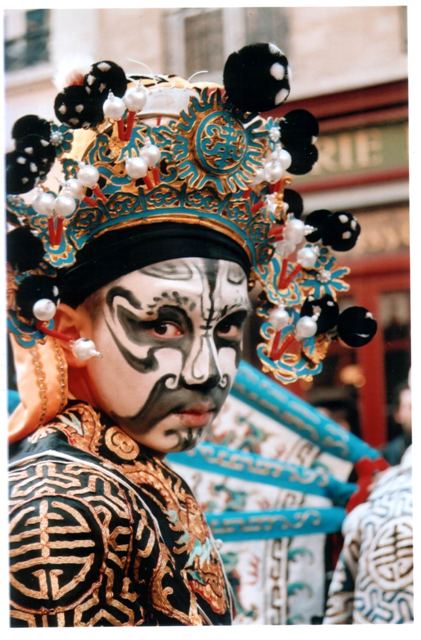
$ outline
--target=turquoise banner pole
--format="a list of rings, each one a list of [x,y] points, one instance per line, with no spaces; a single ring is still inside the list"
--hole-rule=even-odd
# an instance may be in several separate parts
[[[166,460],[175,463],[213,473],[220,474],[244,480],[326,497],[330,499],[336,504],[344,505],[356,489],[356,485],[352,483],[341,482],[333,477],[323,468],[309,468],[285,461],[272,459],[256,454],[205,442],[198,445],[191,451],[166,455]]]
[[[218,514],[207,513],[206,518],[214,537],[227,542],[269,539],[335,532],[340,530],[346,513],[344,509],[338,507],[324,508],[305,507],[293,509],[282,509],[269,511],[243,512],[225,512]]]
[[[270,418],[282,424],[319,447],[323,451],[354,463],[364,457],[375,459],[380,457],[379,452],[360,439],[337,424],[279,384],[247,363],[242,361],[231,391],[231,395],[241,400]]]

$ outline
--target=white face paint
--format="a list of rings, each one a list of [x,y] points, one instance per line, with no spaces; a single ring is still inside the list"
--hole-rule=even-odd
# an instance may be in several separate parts
[[[194,446],[215,417],[228,393],[238,367],[242,344],[242,327],[249,309],[246,275],[241,267],[231,261],[194,258],[185,258],[157,263],[123,276],[101,289],[101,302],[93,317],[92,339],[103,357],[90,360],[87,365],[87,376],[96,404],[138,442],[162,453],[183,450]]]

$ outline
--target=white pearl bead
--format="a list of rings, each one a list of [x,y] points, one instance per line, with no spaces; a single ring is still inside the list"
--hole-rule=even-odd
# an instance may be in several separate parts
[[[317,325],[315,321],[311,317],[307,316],[303,316],[298,320],[295,331],[295,334],[298,339],[302,339],[314,336],[317,331]]]
[[[146,161],[141,157],[136,157],[134,158],[130,158],[126,159],[125,165],[127,174],[133,179],[137,179],[142,178],[146,176],[148,172],[148,165]]]
[[[55,196],[51,193],[47,193],[43,191],[39,191],[32,202],[32,208],[39,214],[48,216],[52,215],[55,200]]]
[[[126,92],[123,98],[125,104],[128,110],[133,111],[140,111],[144,108],[147,98],[147,92],[146,88],[139,84],[134,87],[129,88]]]
[[[56,306],[54,302],[50,299],[44,298],[45,299],[40,299],[33,305],[32,312],[35,318],[36,318],[40,321],[49,321],[54,318],[56,311]]]
[[[148,164],[149,168],[156,166],[160,160],[161,156],[161,152],[159,148],[155,145],[151,144],[146,144],[141,150],[141,154]]]
[[[95,356],[100,356],[100,353],[96,350],[96,346],[92,340],[84,338],[80,338],[73,342],[71,346],[73,354],[77,359],[82,360],[87,360]]]
[[[276,162],[279,158],[279,154],[282,148],[280,144],[277,144],[272,152],[271,151],[268,157],[271,162]]]
[[[117,120],[121,119],[126,109],[125,102],[120,97],[115,96],[111,91],[108,96],[103,105],[104,116],[110,118]]]
[[[77,202],[73,197],[69,195],[64,194],[59,196],[55,199],[54,206],[54,210],[56,214],[60,217],[65,218],[72,216],[75,211],[77,207]]]
[[[251,184],[253,185],[251,186],[257,186],[257,185],[262,183],[265,179],[265,173],[263,169],[261,169],[256,172]]]
[[[296,243],[289,241],[284,240],[274,243],[274,247],[277,254],[283,258],[287,257],[294,251],[296,247]]]
[[[85,188],[82,183],[78,180],[74,178],[71,178],[65,182],[63,188],[63,192],[72,196],[78,199],[82,199],[85,192]]]
[[[317,261],[318,257],[318,252],[310,247],[304,247],[297,252],[297,259],[298,263],[302,265],[303,267],[308,269],[313,268]]]
[[[63,135],[61,132],[57,131],[56,131],[52,133],[50,137],[50,141],[53,146],[59,146],[63,141]]]
[[[272,162],[265,166],[265,180],[270,183],[275,183],[283,177],[285,172],[282,166],[279,162]]]
[[[286,170],[288,169],[292,162],[292,158],[290,154],[286,149],[282,149],[279,153],[278,160],[285,171]]]
[[[280,330],[290,324],[291,319],[285,308],[283,306],[279,306],[271,311],[269,314],[269,320],[276,330]]]
[[[305,233],[305,227],[304,223],[300,220],[295,218],[290,218],[287,223],[285,227],[284,238],[289,241],[294,242],[298,245],[304,239]]]
[[[85,165],[83,163],[77,174],[77,178],[83,186],[91,188],[97,184],[99,177],[99,173],[97,169],[92,165]]]

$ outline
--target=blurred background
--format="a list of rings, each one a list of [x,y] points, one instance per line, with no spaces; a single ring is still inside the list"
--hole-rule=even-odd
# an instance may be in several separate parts
[[[351,294],[339,299],[342,308],[355,303],[369,308],[380,323],[376,338],[360,351],[333,344],[320,375],[311,382],[296,383],[291,390],[326,411],[375,447],[382,447],[403,433],[396,402],[410,369],[410,308],[408,151],[407,24],[406,8],[401,6],[346,7],[251,7],[164,9],[41,9],[4,11],[6,112],[6,142],[11,147],[10,131],[16,118],[31,113],[52,119],[57,73],[105,58],[119,63],[128,73],[163,72],[189,76],[201,69],[209,72],[202,79],[221,80],[224,61],[231,52],[250,42],[273,41],[285,51],[292,68],[292,90],[288,102],[279,109],[278,116],[295,108],[306,108],[320,120],[319,161],[310,175],[294,177],[292,187],[303,196],[306,213],[316,209],[351,209],[363,229],[355,249],[338,257],[339,262],[351,267]],[[251,323],[244,357],[258,367],[254,350],[258,339],[258,325]],[[8,382],[13,386],[13,371]]]

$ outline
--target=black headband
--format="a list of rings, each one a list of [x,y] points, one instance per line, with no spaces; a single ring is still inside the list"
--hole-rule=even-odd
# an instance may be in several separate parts
[[[59,287],[61,300],[75,308],[90,295],[104,285],[130,272],[157,262],[177,258],[194,257],[230,260],[240,265],[248,275],[250,268],[250,261],[245,252],[237,243],[226,236],[211,229],[194,225],[178,223],[160,223],[129,228],[108,233],[94,240],[78,253],[77,263],[60,275]]]

